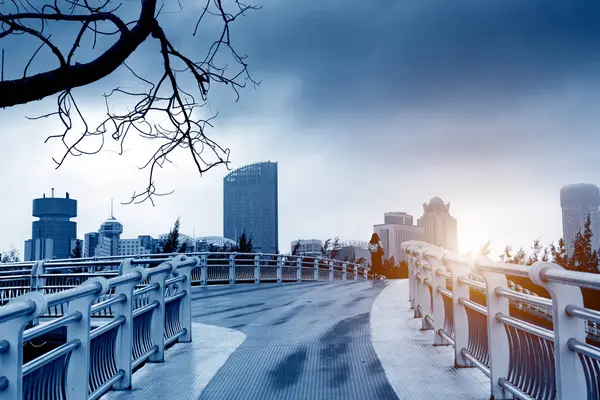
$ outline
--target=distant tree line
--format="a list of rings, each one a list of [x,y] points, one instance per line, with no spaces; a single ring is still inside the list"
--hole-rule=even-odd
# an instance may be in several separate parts
[[[530,266],[539,261],[547,261],[555,263],[568,270],[598,274],[600,262],[600,251],[592,246],[593,233],[591,229],[591,222],[589,214],[583,228],[576,236],[573,243],[573,254],[569,256],[564,239],[558,240],[557,244],[552,243],[547,246],[543,246],[539,239],[534,240],[531,248],[527,250],[523,247],[514,252],[511,246],[506,246],[500,258],[503,262],[522,265]],[[540,296],[550,298],[550,294],[542,287],[533,283],[527,278],[507,275],[507,279]],[[600,297],[597,290],[581,288],[585,307],[600,311]],[[490,240],[480,250],[480,255],[490,255]],[[551,327],[551,323],[536,321],[532,321]]]

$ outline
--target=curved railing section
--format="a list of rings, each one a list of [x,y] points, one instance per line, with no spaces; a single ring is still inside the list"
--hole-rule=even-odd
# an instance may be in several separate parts
[[[600,275],[566,270],[553,263],[539,262],[530,267],[519,265],[495,262],[486,257],[476,259],[459,256],[443,249],[423,242],[409,241],[401,246],[408,256],[409,274],[409,297],[415,317],[422,318],[422,329],[434,331],[433,344],[454,346],[455,367],[476,367],[489,377],[491,398],[498,399],[514,398],[523,399],[558,400],[577,399],[600,400],[600,352],[597,327],[600,322],[600,311],[584,308],[581,288],[600,290]],[[542,287],[550,294],[550,298],[538,296],[508,280],[507,276],[527,278],[534,284]],[[528,314],[542,319],[527,318]]]
[[[0,289],[5,290],[4,305],[0,307],[0,398],[15,400],[47,398],[58,399],[97,399],[111,389],[130,390],[132,373],[147,362],[163,362],[166,347],[174,343],[191,341],[191,286],[212,283],[238,283],[323,281],[367,279],[369,269],[357,265],[332,260],[257,254],[215,253],[201,253],[193,257],[188,254],[151,256],[136,258],[114,258],[40,262],[5,265],[0,272],[5,284]],[[63,342],[53,346],[38,345],[45,335],[60,337]],[[24,359],[23,348],[28,346],[43,348]]]
[[[192,270],[191,282],[195,287],[216,284],[257,283],[282,283],[312,281],[354,280],[371,278],[370,269],[365,266],[344,261],[315,257],[254,253],[230,253],[207,252],[203,253],[185,253],[189,257],[198,257],[201,263]],[[6,304],[10,299],[32,291],[38,291],[48,294],[75,287],[93,277],[111,278],[118,275],[123,260],[133,258],[135,265],[148,267],[172,258],[179,254],[155,254],[132,257],[100,257],[64,260],[52,260],[6,264],[0,264],[0,305]],[[62,305],[57,305],[47,312],[62,315]]]

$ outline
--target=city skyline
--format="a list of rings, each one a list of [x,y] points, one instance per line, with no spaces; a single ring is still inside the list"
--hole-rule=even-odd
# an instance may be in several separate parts
[[[335,232],[326,226],[319,226],[313,231],[331,232],[322,236],[314,234],[308,233],[303,236],[294,234],[292,229],[287,229],[287,236],[288,240],[280,237],[279,244],[280,250],[287,249],[291,241],[299,239],[312,238],[317,238],[321,240],[337,236],[344,240],[368,240],[372,231],[373,226],[371,223],[371,229],[367,228],[361,230],[367,234],[359,237],[347,237]],[[84,215],[80,211],[78,217],[74,219],[78,226],[78,239],[84,240],[84,233],[97,231],[101,223],[107,219],[103,216],[101,216],[102,212]],[[182,226],[180,231],[184,234],[190,234],[195,227],[197,237],[206,236],[219,236],[222,228],[222,221],[216,224],[202,226],[187,218],[183,214],[182,219]],[[141,231],[137,229],[129,227],[125,223],[123,238],[135,238],[140,235],[149,235],[156,238],[168,231],[172,226],[173,221],[169,221],[166,227],[160,227],[150,224],[147,231]],[[515,248],[523,246],[526,248],[530,246],[533,240],[509,244],[501,243],[492,236],[492,256],[499,255],[507,244]],[[465,245],[459,243],[459,252],[464,253],[476,251],[489,239],[485,239],[481,241],[476,240]],[[562,234],[562,229],[559,200],[557,195],[557,208],[556,217],[559,221],[559,227],[560,231],[557,237],[546,240],[542,234],[535,237],[540,236],[543,244],[548,244],[552,241],[558,240]],[[127,216],[127,211],[140,206],[128,206],[118,205],[119,212],[124,216],[119,218],[120,223],[122,219],[136,225],[132,218]],[[24,248],[19,246],[18,241],[11,242],[5,240],[6,245],[1,250],[6,251],[12,244],[20,253],[22,258],[24,255]],[[461,242],[461,218],[454,211],[453,214],[458,221],[458,234],[459,242]],[[82,228],[82,224],[81,220],[83,220],[86,228],[90,224],[96,224],[95,228],[90,229]],[[82,201],[78,201],[78,208],[82,209],[87,209]],[[461,210],[460,204],[456,204],[452,201],[454,210]],[[408,212],[408,214],[415,215],[421,215],[422,211],[422,206],[420,206],[421,212]],[[384,213],[390,212],[382,209],[382,211],[377,218],[381,218]],[[9,236],[0,231],[0,238]],[[396,211],[399,207],[391,207],[389,208]],[[408,211],[416,207],[405,207]],[[161,211],[155,208],[150,211]],[[220,208],[222,211],[222,202]],[[220,225],[220,228],[215,226]]]
[[[280,249],[301,236],[368,238],[374,221],[385,211],[399,209],[418,216],[421,202],[437,195],[452,202],[463,252],[492,238],[495,253],[506,245],[529,245],[538,236],[545,244],[562,236],[558,190],[573,181],[599,182],[600,160],[597,156],[600,95],[600,52],[596,51],[600,30],[595,18],[600,8],[594,3],[491,2],[484,7],[460,0],[451,8],[439,1],[418,3],[324,2],[313,0],[291,4],[270,0],[235,27],[232,39],[261,85],[240,90],[240,101],[228,90],[211,90],[207,114],[219,113],[207,135],[229,149],[230,169],[261,159],[285,161],[280,171]],[[79,232],[95,231],[99,218],[91,214],[105,209],[111,196],[117,202],[129,200],[133,192],[146,186],[148,171],[137,171],[156,149],[155,144],[131,135],[124,145],[122,157],[116,154],[121,147],[107,136],[106,149],[96,156],[69,157],[58,171],[52,157],[60,159],[65,149],[60,140],[43,142],[50,135],[62,132],[62,125],[54,118],[33,121],[26,118],[56,111],[55,98],[0,110],[1,143],[5,186],[18,193],[0,199],[4,232],[0,233],[0,250],[12,244],[21,249],[22,241],[30,235],[22,217],[30,213],[27,202],[47,186],[70,190],[80,202]],[[155,172],[157,192],[176,191],[172,196],[156,198],[157,208],[145,203],[119,213],[129,238],[139,231],[158,235],[181,214],[184,231],[219,232],[222,217],[219,182],[228,171],[222,165],[200,176],[184,149],[172,156],[174,162]],[[92,86],[73,90],[90,121],[99,121],[104,115],[103,95],[131,78],[126,68],[121,68]],[[197,38],[178,34],[192,13],[174,9],[160,17],[167,35],[177,35],[179,50],[197,56]],[[127,64],[150,76],[159,67],[149,46],[142,46]],[[6,42],[6,55],[25,64],[30,56],[19,43]],[[31,70],[56,61],[46,49],[38,54]],[[22,76],[22,65],[6,63],[5,76]],[[374,20],[357,37],[356,20]],[[82,58],[90,55],[89,46],[81,47]],[[97,148],[91,137],[88,151]]]

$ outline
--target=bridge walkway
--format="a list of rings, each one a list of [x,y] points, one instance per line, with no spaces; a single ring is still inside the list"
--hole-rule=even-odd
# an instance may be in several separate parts
[[[419,332],[420,320],[412,319],[408,309],[406,281],[364,281],[359,282],[307,283],[292,285],[262,285],[249,289],[243,285],[228,289],[210,288],[198,290],[193,295],[194,343],[178,344],[166,353],[167,363],[147,365],[133,375],[134,391],[110,392],[102,399],[125,399],[144,400],[169,398],[176,399],[361,399],[489,399],[489,379],[474,369],[454,369],[451,349],[431,346],[431,332]]]

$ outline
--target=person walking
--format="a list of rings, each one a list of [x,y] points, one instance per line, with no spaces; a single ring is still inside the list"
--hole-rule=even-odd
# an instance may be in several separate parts
[[[385,254],[380,238],[377,233],[373,233],[370,241],[368,245],[368,248],[371,254],[371,271],[377,274],[381,274],[383,269],[383,263],[382,258]]]

